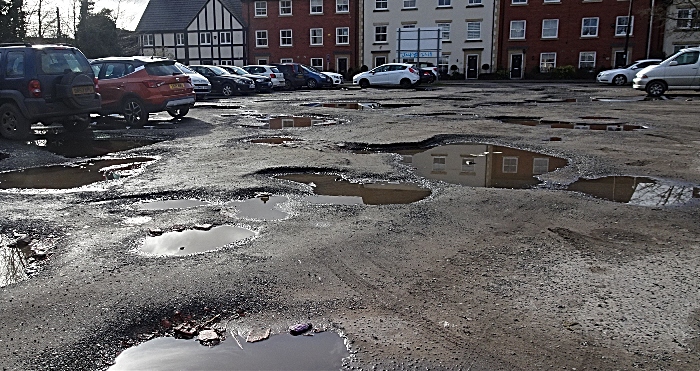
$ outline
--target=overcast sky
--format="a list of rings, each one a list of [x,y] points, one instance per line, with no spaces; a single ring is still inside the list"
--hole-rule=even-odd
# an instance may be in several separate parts
[[[148,0],[94,0],[94,11],[97,12],[104,8],[111,9],[115,15],[118,15],[117,20],[117,27],[129,30],[134,30],[137,25],[144,10],[148,3]],[[28,21],[31,23],[38,23],[35,14],[39,1],[42,1],[42,14],[49,14],[47,17],[54,14],[56,8],[59,8],[63,18],[68,17],[72,14],[71,6],[76,3],[76,9],[79,9],[79,5],[80,0],[25,0],[25,8],[30,14]]]

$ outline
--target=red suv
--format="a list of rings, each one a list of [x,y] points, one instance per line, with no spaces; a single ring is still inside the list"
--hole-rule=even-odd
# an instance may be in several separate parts
[[[91,65],[94,73],[98,80],[98,90],[102,97],[102,107],[99,113],[103,115],[118,113],[123,115],[128,125],[140,127],[145,125],[148,121],[149,113],[154,112],[166,111],[172,116],[178,118],[184,117],[195,102],[195,95],[190,77],[179,70],[175,65],[175,61],[156,57],[137,57],[111,57],[92,60]]]

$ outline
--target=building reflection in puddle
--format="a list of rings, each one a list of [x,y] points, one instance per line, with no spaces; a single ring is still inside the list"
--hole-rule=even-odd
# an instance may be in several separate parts
[[[271,117],[264,121],[268,122],[261,128],[269,129],[273,129],[300,128],[318,126],[337,125],[337,120],[320,117],[294,116],[279,116],[277,117]]]
[[[566,190],[584,193],[599,198],[611,201],[641,206],[678,206],[686,204],[695,199],[700,198],[700,187],[670,183],[645,177],[621,176],[611,176],[593,179],[580,179],[569,186]]]

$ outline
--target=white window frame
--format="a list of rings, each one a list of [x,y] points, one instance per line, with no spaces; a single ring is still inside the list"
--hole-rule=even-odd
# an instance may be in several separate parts
[[[323,0],[309,0],[310,4],[310,14],[323,14]]]
[[[468,0],[468,1],[467,5],[469,6],[482,5],[482,0]]]
[[[502,173],[517,173],[518,171],[518,157],[506,156],[505,155],[502,159]]]
[[[349,11],[349,1],[351,0],[336,0],[336,13],[348,13]]]
[[[211,45],[212,43],[212,36],[210,32],[203,32],[199,34],[199,45]]]
[[[293,37],[292,29],[282,29],[284,30],[280,30],[280,46],[285,46],[285,47],[289,46],[293,46],[293,41],[292,37]]]
[[[441,40],[444,41],[450,41],[451,23],[437,23],[436,25],[439,29],[440,27],[440,32]]]
[[[232,44],[232,33],[229,31],[224,31],[219,33],[219,44],[225,45],[229,45]]]
[[[268,36],[268,31],[266,30],[257,30],[255,31],[256,43],[256,47],[265,47],[265,48],[269,47]]]
[[[279,0],[279,15],[282,16],[289,16],[293,14],[292,9],[292,0]]]
[[[510,22],[510,26],[509,39],[514,40],[523,40],[525,39],[526,31],[526,20],[513,20]],[[521,23],[522,23],[522,36],[519,36],[520,31],[519,29],[515,30],[513,25]],[[514,31],[518,31],[518,35],[514,36]]]
[[[323,58],[310,58],[310,65],[315,68],[316,68],[321,71],[323,71]],[[320,64],[314,62],[320,61]]]
[[[549,72],[556,67],[557,52],[544,52],[540,54],[540,72],[544,73]],[[553,55],[553,59],[551,58]]]
[[[541,38],[546,39],[553,39],[558,38],[558,33],[559,19],[543,19],[542,24],[542,31]],[[555,22],[555,27],[552,27],[551,24],[547,27],[546,28],[546,23],[552,23],[550,22]],[[547,35],[545,31],[550,31],[550,33],[552,29],[554,30],[554,35],[548,34]]]
[[[615,36],[626,36],[627,28],[627,21],[628,17],[626,16],[617,16],[616,19],[615,32]],[[634,16],[631,16],[630,22],[631,24],[629,36],[633,36],[634,26]]]
[[[700,28],[700,19],[699,10],[692,8],[687,8],[683,9],[677,9],[676,20],[676,29],[695,29]]]
[[[176,46],[184,46],[185,44],[185,34],[183,33],[176,33],[175,37],[176,41]]]
[[[551,160],[547,157],[534,157],[533,160],[533,175],[537,175],[544,174],[549,172],[549,160]]]
[[[261,65],[267,65],[268,63],[268,59],[267,57],[264,57],[260,58],[256,58],[256,64]]]
[[[155,38],[153,34],[146,34],[142,35],[142,45],[145,46],[154,46],[155,42]]]
[[[375,10],[387,10],[388,8],[388,0],[375,0]]]
[[[417,27],[416,23],[407,23],[402,25],[402,28],[407,29],[413,29]]]
[[[219,65],[232,66],[233,64],[232,60],[221,60],[219,64]]]
[[[339,27],[337,28],[336,29],[336,45],[349,45],[349,27]]]
[[[525,5],[529,2],[526,0],[511,0],[511,4],[516,5]]]
[[[417,0],[403,0],[403,8],[401,9],[416,9],[417,7]]]
[[[591,69],[595,69],[597,53],[594,51],[583,51],[579,53],[579,64],[578,66],[581,70],[582,68]],[[584,63],[592,63],[592,65],[590,66],[583,66]],[[592,61],[591,62],[590,57],[592,57]]]
[[[452,0],[438,0],[437,8],[448,7],[452,7]]]
[[[293,58],[281,58],[280,61],[280,63],[294,63]]]
[[[311,28],[309,31],[310,41],[310,45],[315,46],[322,46],[323,44],[323,28]]]
[[[477,40],[481,40],[481,22],[466,22],[466,40],[472,41]],[[475,28],[479,28],[477,30],[473,29]]]
[[[442,172],[446,171],[447,156],[433,156],[432,159],[432,171]]]
[[[388,60],[387,56],[376,56],[374,59],[374,67],[377,67],[381,65],[386,64]],[[381,63],[378,62],[382,60],[384,61]]]
[[[472,157],[462,157],[461,160],[461,172],[464,173],[475,173],[476,169],[476,159]]]
[[[388,43],[388,26],[386,25],[378,25],[373,28],[375,28],[375,32],[374,43]],[[378,32],[378,30],[383,28],[383,32]],[[384,40],[379,40],[382,35]]]
[[[255,1],[255,17],[267,17],[267,1]]]
[[[599,17],[584,17],[583,19],[582,17],[581,30],[581,37],[598,37],[598,32],[600,21],[599,22]],[[595,20],[595,26],[591,25],[586,25],[586,21],[592,21]],[[595,30],[595,34],[588,32],[590,33],[586,34],[585,33],[587,29],[591,29]]]

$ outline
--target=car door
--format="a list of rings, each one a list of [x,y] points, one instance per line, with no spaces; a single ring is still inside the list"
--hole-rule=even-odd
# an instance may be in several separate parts
[[[403,65],[390,65],[390,66],[386,74],[387,78],[386,80],[386,84],[395,85],[399,85],[401,80],[406,76],[406,72],[407,66]]]
[[[369,84],[378,85],[386,84],[388,80],[388,65],[383,65],[378,67],[377,67],[372,70],[368,73],[368,79],[371,83]]]
[[[212,91],[221,92],[222,86],[222,79],[217,76],[213,71],[206,67],[198,66],[192,67],[194,70],[208,79],[212,87]]]
[[[121,101],[126,91],[127,82],[124,78],[126,67],[125,62],[115,61],[110,61],[99,64],[99,66],[94,65],[93,70],[97,73],[99,73],[98,78],[99,91],[101,95],[103,109],[112,110],[118,109]]]
[[[700,51],[688,51],[677,56],[672,60],[669,63],[664,70],[664,78],[668,84],[670,89],[674,87],[686,87],[686,88],[698,85],[698,62],[700,58]]]

